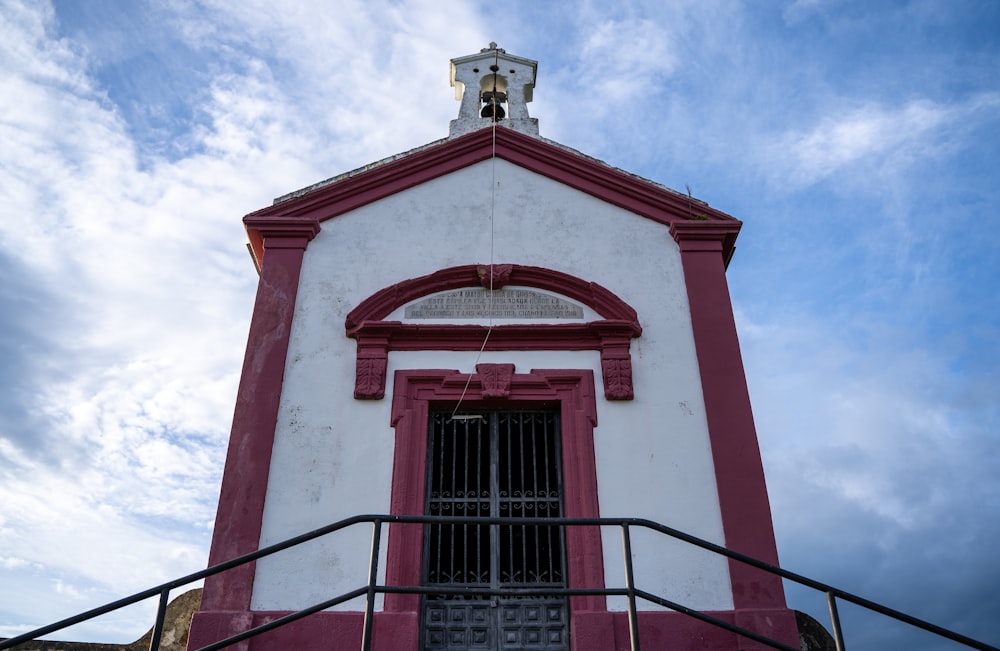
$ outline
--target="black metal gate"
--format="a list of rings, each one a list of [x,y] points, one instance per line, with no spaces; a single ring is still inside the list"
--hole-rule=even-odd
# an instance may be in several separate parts
[[[423,600],[422,649],[429,650],[485,649],[562,651],[569,648],[568,606],[565,597],[493,596],[477,593],[477,589],[566,587],[565,548],[561,529],[555,526],[521,525],[433,524],[424,529],[424,585],[463,591],[462,595],[428,595]],[[558,411],[549,410],[463,412],[453,416],[449,411],[431,412],[429,431],[426,515],[492,517],[560,517],[562,513],[562,470]]]

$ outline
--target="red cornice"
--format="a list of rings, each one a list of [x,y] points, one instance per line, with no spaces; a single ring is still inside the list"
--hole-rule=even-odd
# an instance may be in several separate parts
[[[498,126],[494,139],[493,129],[482,129],[460,137],[447,140],[306,192],[301,195],[257,211],[244,218],[249,231],[253,220],[268,216],[279,219],[306,218],[321,222],[399,192],[487,159],[493,155],[629,211],[668,226],[689,221],[700,225],[717,224],[740,225],[739,221],[727,214],[677,193],[557,145]],[[259,259],[258,245],[251,232],[251,245]],[[733,244],[728,241],[724,253],[728,256]]]
[[[305,249],[307,244],[320,232],[320,225],[317,219],[309,217],[293,217],[262,215],[253,214],[245,217],[244,222],[249,237],[251,250],[258,268],[263,264],[263,253],[266,248],[298,248]]]
[[[728,268],[729,263],[735,251],[735,243],[742,224],[738,221],[730,222],[719,222],[703,220],[677,221],[670,224],[670,234],[678,244],[682,254],[689,251],[716,251],[722,253],[724,267]]]
[[[606,339],[617,337],[627,342],[630,338],[639,336],[641,332],[632,322],[603,320],[588,323],[558,324],[520,324],[493,326],[437,324],[417,324],[388,321],[366,322],[350,335],[363,344],[376,340],[387,342],[391,350],[405,351],[424,350],[466,350],[481,347],[489,330],[489,337],[483,350],[599,350]]]

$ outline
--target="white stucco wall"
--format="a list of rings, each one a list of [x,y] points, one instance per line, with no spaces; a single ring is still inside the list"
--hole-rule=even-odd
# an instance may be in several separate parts
[[[388,285],[456,265],[494,262],[546,267],[604,285],[637,310],[644,334],[632,342],[635,400],[628,402],[605,402],[597,351],[486,352],[479,362],[515,363],[518,373],[535,368],[590,368],[596,373],[599,426],[594,434],[601,515],[645,517],[720,543],[723,539],[711,453],[679,252],[665,227],[498,159],[481,163],[326,221],[305,255],[288,357],[263,520],[262,546],[352,515],[389,511],[394,432],[390,426],[393,372],[408,368],[474,369],[477,352],[390,352],[386,397],[380,401],[353,400],[356,343],[344,335],[344,317],[362,300]],[[252,604],[255,609],[297,609],[358,587],[366,581],[370,530],[360,529],[258,562]],[[640,533],[633,540],[638,586],[701,609],[732,609],[725,561]],[[624,585],[619,533],[609,530],[603,538],[607,584]]]

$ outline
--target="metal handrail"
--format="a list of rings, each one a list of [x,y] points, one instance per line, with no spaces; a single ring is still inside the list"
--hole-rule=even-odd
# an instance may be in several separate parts
[[[636,598],[640,598],[783,651],[798,651],[792,647],[635,587],[632,561],[630,528],[637,527],[654,531],[824,593],[830,610],[832,631],[838,651],[846,651],[836,606],[839,599],[980,651],[1000,651],[995,647],[848,592],[770,564],[650,520],[638,518],[538,518],[389,515],[359,515],[342,520],[199,571],[74,616],[0,642],[0,651],[159,595],[159,604],[150,642],[150,651],[158,651],[163,629],[167,602],[172,590],[357,524],[373,525],[371,559],[367,584],[357,589],[274,620],[203,648],[198,651],[214,651],[355,598],[365,595],[366,605],[362,641],[363,651],[369,651],[371,644],[375,596],[379,594],[418,594],[459,595],[467,593],[468,589],[433,586],[389,586],[376,584],[382,525],[387,524],[450,524],[580,526],[617,527],[621,529],[626,578],[626,588],[523,588],[475,589],[475,593],[496,596],[568,596],[597,595],[626,597],[632,650],[639,651]]]

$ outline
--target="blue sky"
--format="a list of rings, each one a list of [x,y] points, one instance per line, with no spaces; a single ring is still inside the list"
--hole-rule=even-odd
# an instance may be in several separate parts
[[[533,111],[544,136],[694,196],[745,221],[729,276],[784,566],[999,645],[1000,507],[1000,317],[995,280],[1000,276],[1000,3],[989,0],[886,2],[811,0],[752,2],[529,2],[174,0],[125,2],[4,0],[0,7],[0,385],[0,635],[15,634],[204,566],[255,283],[240,217],[291,190],[442,137],[458,108],[448,84],[448,61],[496,41],[509,52],[540,61]],[[846,613],[850,648],[954,648]],[[130,642],[148,627],[150,607],[74,630],[68,638]],[[792,590],[790,604],[822,617],[823,605]]]

